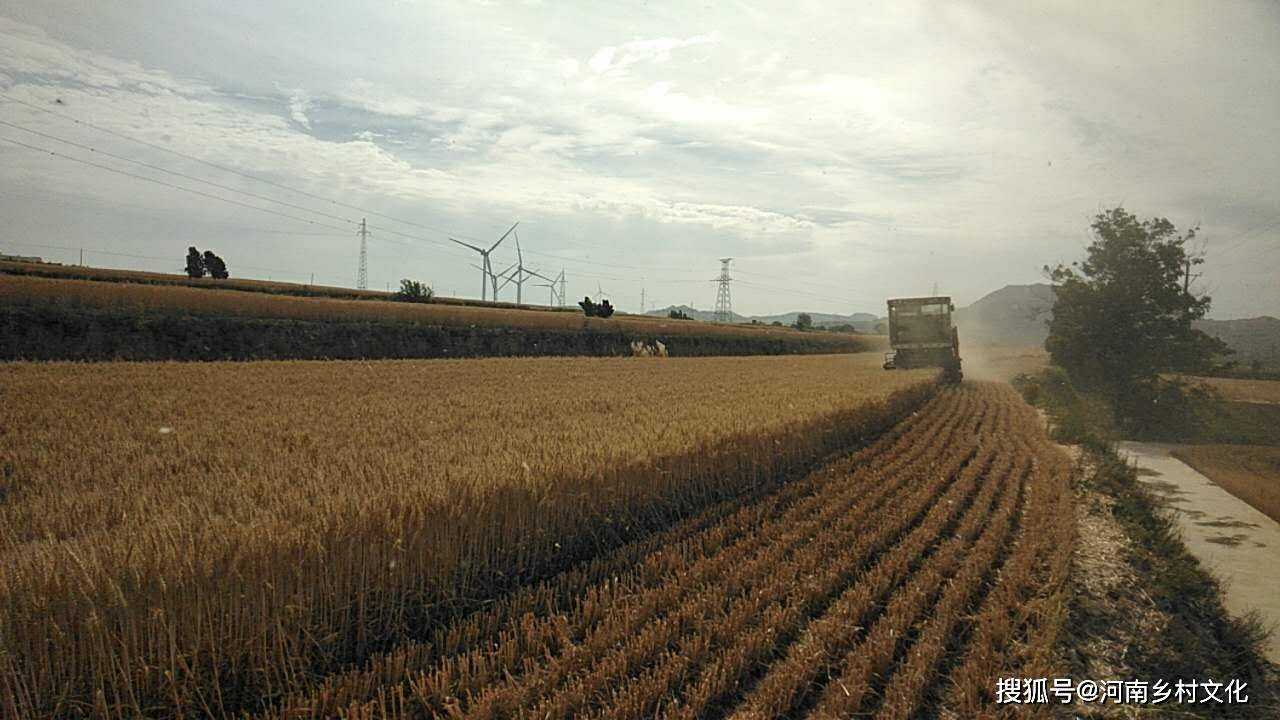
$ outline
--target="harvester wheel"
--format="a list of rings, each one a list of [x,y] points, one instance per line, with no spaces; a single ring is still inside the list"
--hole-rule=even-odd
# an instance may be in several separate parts
[[[953,384],[957,384],[961,382],[963,378],[961,366],[961,362],[959,358],[952,358],[947,361],[943,367],[942,379],[944,383]]]

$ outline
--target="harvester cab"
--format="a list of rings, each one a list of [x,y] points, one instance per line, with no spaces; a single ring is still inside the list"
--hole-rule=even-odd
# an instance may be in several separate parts
[[[936,367],[943,369],[943,380],[958,383],[962,377],[957,328],[953,327],[951,316],[955,308],[948,296],[888,299],[889,339],[891,350],[885,355],[884,370]]]

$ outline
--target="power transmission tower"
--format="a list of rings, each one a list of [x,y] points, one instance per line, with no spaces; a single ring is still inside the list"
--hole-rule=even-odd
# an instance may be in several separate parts
[[[370,233],[367,228],[366,219],[362,218],[358,232],[361,240],[359,258],[357,280],[357,289],[367,289],[367,239]]]
[[[718,290],[714,316],[715,322],[732,322],[733,316],[731,301],[730,284],[732,279],[729,273],[729,266],[732,259],[727,257],[719,259],[722,265],[721,275],[715,280],[718,284]]]
[[[641,295],[641,315],[646,311],[645,290],[646,289],[642,288]]]
[[[561,307],[565,306],[567,302],[566,289],[566,280],[563,268],[559,276],[560,290],[559,296]]]

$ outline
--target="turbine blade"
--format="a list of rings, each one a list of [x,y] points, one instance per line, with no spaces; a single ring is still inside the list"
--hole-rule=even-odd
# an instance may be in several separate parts
[[[518,221],[505,233],[489,248],[488,252],[491,252],[495,249],[515,230],[519,223]]]
[[[476,246],[450,237],[449,240],[463,246],[467,247],[483,254],[486,251]]]

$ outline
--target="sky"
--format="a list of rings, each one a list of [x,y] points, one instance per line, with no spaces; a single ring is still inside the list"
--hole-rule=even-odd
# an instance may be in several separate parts
[[[492,255],[496,271],[516,262],[516,236],[527,268],[566,278],[569,300],[602,293],[625,311],[679,304],[713,308],[721,257],[731,257],[733,310],[747,315],[793,311],[882,313],[886,297],[944,293],[963,306],[1006,284],[1044,282],[1043,267],[1082,257],[1092,216],[1113,205],[1201,229],[1193,247],[1207,258],[1195,287],[1213,296],[1212,318],[1280,314],[1280,83],[1280,6],[1273,2],[790,2],[649,3],[171,0],[0,0],[0,251],[90,265],[178,272],[190,244],[221,254],[233,276],[355,287],[362,217],[368,222],[368,287],[395,287],[401,278],[421,279],[445,295],[480,296],[479,255],[448,238],[486,246],[520,223]],[[523,287],[524,301],[550,302],[550,291],[536,277]]]

